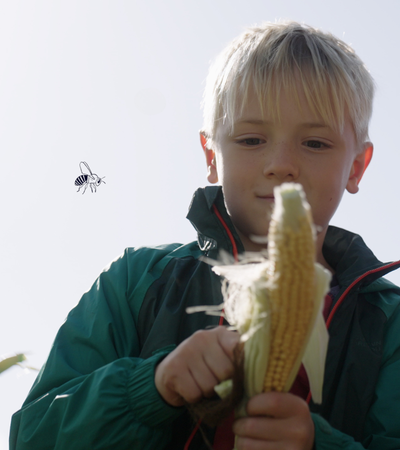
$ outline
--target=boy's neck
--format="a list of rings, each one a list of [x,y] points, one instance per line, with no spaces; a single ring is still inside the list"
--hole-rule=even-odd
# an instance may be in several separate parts
[[[327,230],[327,227],[321,231],[320,230],[317,234],[316,243],[316,261],[329,271],[333,275],[335,272],[333,268],[328,264],[323,255],[322,250],[323,245],[325,238]]]

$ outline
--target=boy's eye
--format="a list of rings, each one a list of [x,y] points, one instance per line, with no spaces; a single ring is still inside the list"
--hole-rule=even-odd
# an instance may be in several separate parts
[[[328,147],[327,145],[322,142],[314,140],[310,140],[303,143],[307,146],[314,149],[322,149]]]
[[[239,143],[243,143],[249,146],[255,146],[259,145],[263,142],[262,139],[258,138],[247,138],[240,141],[239,142]]]

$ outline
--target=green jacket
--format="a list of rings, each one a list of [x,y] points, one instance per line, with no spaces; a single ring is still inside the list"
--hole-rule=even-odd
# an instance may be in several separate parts
[[[218,304],[222,302],[220,280],[206,263],[198,260],[201,255],[217,258],[221,248],[232,253],[232,238],[242,253],[243,247],[225,209],[221,188],[209,187],[195,192],[188,216],[198,232],[198,241],[186,245],[174,244],[152,248],[128,249],[103,272],[69,315],[57,334],[49,356],[20,411],[13,416],[10,439],[10,450],[119,449],[182,449],[194,425],[185,409],[171,407],[162,400],[154,385],[155,365],[177,345],[197,330],[216,325],[218,318],[199,313],[189,315],[184,311],[188,306],[202,304]],[[324,387],[324,403],[320,406],[310,404],[315,425],[317,449],[400,449],[400,289],[380,276],[400,266],[400,262],[388,264],[379,262],[358,236],[330,226],[323,251],[328,262],[336,271],[340,290],[333,307],[337,304],[330,326],[330,338]],[[206,449],[198,432],[189,449]],[[230,230],[231,238],[213,210],[214,203]],[[208,438],[212,439],[214,430],[207,429]]]

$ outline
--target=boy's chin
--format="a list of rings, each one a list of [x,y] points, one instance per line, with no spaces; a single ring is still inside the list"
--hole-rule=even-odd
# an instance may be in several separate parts
[[[250,235],[249,238],[250,241],[257,245],[267,246],[268,242],[268,235]]]
[[[268,236],[266,235],[255,235],[251,234],[251,235],[245,237],[245,239],[242,235],[242,242],[244,246],[246,252],[259,252],[267,249],[268,240]]]
[[[244,247],[245,251],[254,252],[258,252],[263,250],[267,248],[268,241],[269,219],[268,222],[263,224],[259,223],[258,226],[249,229],[243,230],[238,227],[235,227],[238,234]]]

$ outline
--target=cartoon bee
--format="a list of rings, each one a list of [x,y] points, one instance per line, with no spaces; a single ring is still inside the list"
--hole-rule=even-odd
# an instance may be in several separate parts
[[[82,187],[84,187],[82,194],[84,194],[89,184],[92,193],[96,191],[96,188],[102,183],[107,184],[103,180],[104,177],[100,178],[97,174],[93,174],[88,164],[84,161],[80,163],[80,168],[82,175],[78,176],[75,181],[75,185],[79,187],[77,192],[79,192]],[[82,164],[86,166],[86,167],[90,174],[84,172],[84,169],[82,169]]]

